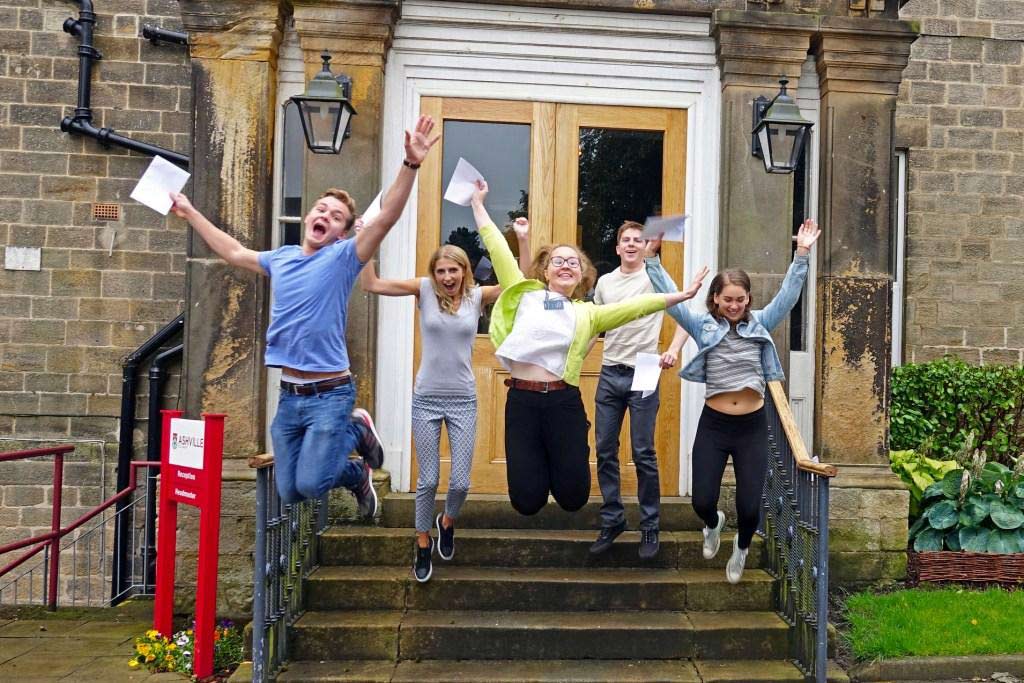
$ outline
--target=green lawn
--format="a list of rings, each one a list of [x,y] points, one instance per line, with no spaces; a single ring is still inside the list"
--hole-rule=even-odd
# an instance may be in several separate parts
[[[849,596],[846,601],[848,628],[847,636],[854,657],[859,660],[868,660],[912,656],[1005,654],[1024,653],[1024,589],[1013,592],[994,588],[982,591],[953,588],[932,589],[920,588],[881,594],[862,593]]]

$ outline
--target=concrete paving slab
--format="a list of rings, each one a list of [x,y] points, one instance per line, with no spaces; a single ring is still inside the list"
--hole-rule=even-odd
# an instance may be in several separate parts
[[[62,637],[81,626],[83,622],[76,620],[63,621],[51,620],[26,619],[13,621],[0,628],[0,638],[51,638]]]
[[[44,641],[42,639],[24,638],[0,638],[0,665],[31,650],[42,645]]]

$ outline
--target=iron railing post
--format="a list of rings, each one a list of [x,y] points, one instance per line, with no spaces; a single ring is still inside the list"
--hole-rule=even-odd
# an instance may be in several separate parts
[[[256,534],[254,558],[253,630],[253,683],[262,683],[266,681],[266,635],[267,548],[268,492],[269,471],[260,468],[257,472],[256,511]]]
[[[51,516],[51,532],[53,536],[50,542],[50,553],[52,557],[48,579],[48,588],[47,605],[49,610],[55,611],[57,607],[57,593],[59,573],[61,515],[62,509],[63,453],[55,453],[54,458],[54,467]]]
[[[828,547],[829,517],[829,478],[818,476],[817,480],[818,526],[818,565],[816,605],[817,621],[815,674],[816,680],[824,683],[827,679],[828,600],[829,592],[829,552]]]

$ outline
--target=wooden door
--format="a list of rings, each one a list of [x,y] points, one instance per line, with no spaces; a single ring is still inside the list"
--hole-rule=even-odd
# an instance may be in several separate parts
[[[421,113],[432,115],[441,125],[441,154],[429,155],[420,172],[419,184],[416,274],[426,274],[430,255],[445,240],[464,247],[477,267],[479,251],[471,210],[441,200],[459,155],[466,158],[487,178],[491,188],[487,208],[498,226],[525,212],[531,221],[531,249],[556,241],[582,245],[604,274],[619,264],[607,255],[609,230],[613,255],[615,230],[624,219],[643,220],[648,213],[683,214],[685,186],[686,112],[682,110],[425,97],[421,101]],[[472,490],[478,493],[507,493],[503,440],[506,372],[496,359],[483,320],[473,350],[474,373],[477,381],[478,419]],[[675,372],[664,372],[661,381],[661,402],[656,439],[663,495],[678,495],[679,441],[679,380]],[[594,420],[593,400],[601,362],[601,340],[584,363],[580,386],[589,419]],[[620,443],[623,495],[635,495],[636,480],[630,454],[627,416]],[[682,273],[682,245],[668,243],[662,253],[670,273]],[[441,491],[446,489],[450,463],[446,433],[442,435]],[[670,340],[675,326],[667,316],[662,335],[663,348]],[[421,362],[419,337],[415,343],[415,367]],[[514,252],[518,248],[509,231],[508,238]],[[628,215],[614,215],[625,205]],[[589,437],[594,462],[593,430]],[[412,482],[417,470],[414,458]]]

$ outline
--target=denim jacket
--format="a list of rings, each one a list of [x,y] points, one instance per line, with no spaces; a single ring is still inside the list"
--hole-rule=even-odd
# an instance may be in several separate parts
[[[761,363],[766,381],[784,380],[784,375],[779,357],[770,333],[790,311],[799,299],[808,270],[809,256],[796,255],[777,294],[764,309],[750,311],[749,320],[740,322],[737,326],[737,332],[741,337],[752,338],[761,342]],[[730,323],[725,319],[718,320],[708,312],[693,312],[683,302],[666,310],[690,335],[698,345],[698,353],[678,374],[686,380],[701,383],[706,383],[706,356],[709,350],[719,344],[729,331]],[[656,292],[670,292],[677,291],[675,284],[662,266],[658,257],[646,259],[646,269]]]

